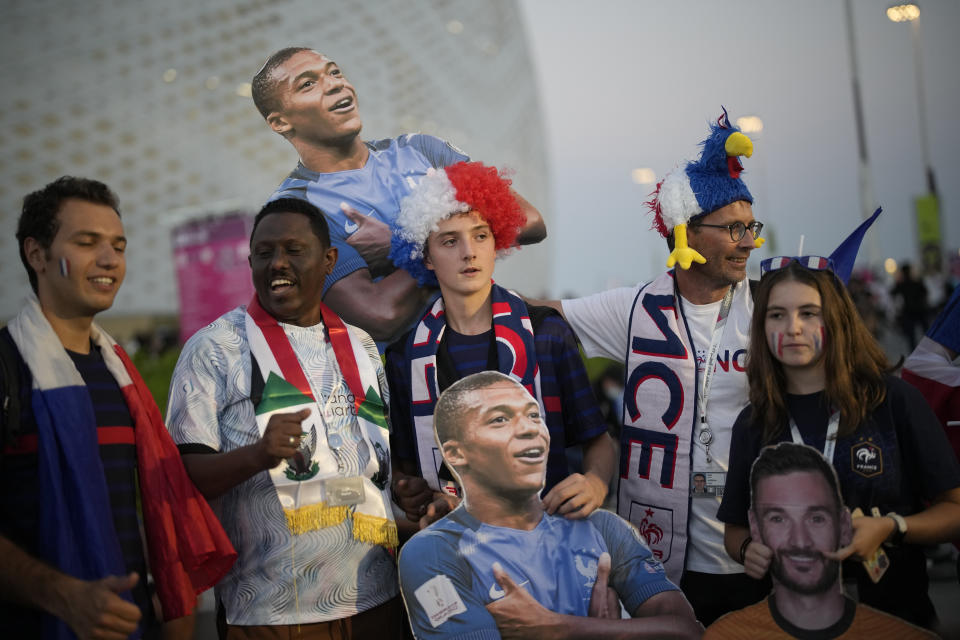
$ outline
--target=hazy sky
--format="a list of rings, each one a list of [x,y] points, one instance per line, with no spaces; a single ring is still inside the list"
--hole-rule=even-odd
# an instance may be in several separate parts
[[[800,235],[805,234],[805,253],[828,253],[862,218],[845,7],[841,0],[768,1],[752,0],[651,2],[634,0],[521,0],[540,88],[552,182],[552,201],[542,206],[548,217],[553,275],[549,283],[552,294],[582,294],[648,279],[664,268],[666,245],[653,231],[643,203],[653,186],[632,183],[631,170],[648,166],[660,177],[682,159],[694,157],[711,121],[725,105],[732,117],[759,115],[765,122],[743,176],[755,196],[754,214],[773,231],[775,240],[753,254],[754,269],[762,257],[795,253]],[[875,199],[886,211],[872,230],[877,258],[916,259],[913,198],[925,191],[910,25],[890,23],[885,14],[886,2],[853,0],[854,26]],[[960,244],[960,131],[953,115],[960,112],[960,4],[954,0],[931,0],[922,3],[922,56],[931,156],[939,187],[945,250],[955,252]]]

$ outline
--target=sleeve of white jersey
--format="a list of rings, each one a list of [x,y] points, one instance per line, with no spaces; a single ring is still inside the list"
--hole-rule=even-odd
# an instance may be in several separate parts
[[[563,315],[580,339],[588,357],[604,357],[624,362],[629,342],[629,328],[630,314],[637,292],[637,288],[625,287],[609,290],[581,298],[562,300]]]
[[[174,442],[178,444],[201,444],[217,451],[221,451],[221,438],[219,421],[220,409],[228,403],[226,395],[227,364],[232,354],[228,355],[224,351],[237,342],[236,336],[217,331],[217,325],[211,325],[195,333],[187,342],[179,357],[171,379],[166,422]]]

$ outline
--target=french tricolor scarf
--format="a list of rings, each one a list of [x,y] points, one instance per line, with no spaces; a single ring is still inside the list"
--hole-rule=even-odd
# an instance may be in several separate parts
[[[688,540],[689,482],[697,403],[697,359],[678,297],[673,272],[669,271],[640,289],[631,312],[621,436],[620,479],[618,493],[618,513],[637,527],[654,554],[664,565],[670,579],[678,584],[684,567]],[[748,282],[737,283],[721,342],[722,346],[751,323],[752,307]],[[733,427],[732,423],[712,425],[714,429]]]
[[[441,359],[439,369],[437,355],[441,348],[446,325],[442,295],[436,301],[410,334],[405,350],[410,367],[411,414],[413,418],[417,451],[421,474],[433,490],[459,494],[459,488],[454,480],[441,478],[442,456],[434,437],[433,418],[438,395],[458,378],[448,359]],[[491,291],[497,370],[517,380],[537,399],[542,414],[546,415],[540,387],[539,369],[535,349],[533,328],[524,302],[520,297],[504,288],[494,284]]]
[[[359,336],[325,305],[321,304],[322,320],[340,372],[350,394],[342,394],[352,405],[346,408],[356,418],[369,455],[359,480],[363,486],[363,499],[354,504],[331,504],[327,493],[332,481],[341,477],[342,471],[325,428],[324,416],[330,400],[316,397],[284,329],[260,304],[255,294],[247,308],[245,324],[249,346],[265,383],[262,399],[255,410],[259,434],[263,435],[270,417],[276,413],[291,413],[308,407],[312,414],[302,422],[304,433],[299,450],[294,457],[269,471],[286,517],[288,529],[297,535],[343,523],[349,515],[352,520],[352,536],[356,540],[393,549],[399,545],[397,528],[393,518],[390,494],[389,434],[383,400],[378,392],[379,378]]]
[[[10,333],[33,378],[31,402],[38,430],[39,531],[41,558],[64,573],[87,581],[126,573],[113,518],[99,449],[94,409],[84,381],[43,314],[35,296],[31,295],[20,313],[8,324]],[[213,586],[227,573],[237,556],[219,521],[185,472],[178,450],[167,432],[155,401],[124,350],[94,323],[91,337],[121,389],[134,424],[140,494],[147,541],[149,567],[155,581],[165,621],[188,615],[195,605],[197,594]],[[47,616],[42,637],[62,639],[75,637],[64,622]]]

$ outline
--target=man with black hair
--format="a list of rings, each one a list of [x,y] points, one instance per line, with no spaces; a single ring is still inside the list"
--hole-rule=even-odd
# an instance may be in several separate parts
[[[146,578],[149,565],[166,620],[187,616],[195,605],[195,593],[214,585],[236,557],[213,513],[189,481],[152,397],[124,351],[92,321],[95,315],[111,307],[124,278],[126,241],[116,196],[102,182],[65,176],[26,196],[18,225],[19,251],[33,291],[20,312],[0,334],[4,364],[0,384],[4,394],[0,470],[0,636],[13,638],[94,637],[158,637],[160,612],[155,611]],[[147,545],[141,540],[141,519]]]
[[[298,165],[277,189],[271,199],[292,197],[307,200],[321,209],[329,219],[332,246],[338,249],[339,259],[322,292],[325,302],[346,320],[362,328],[379,340],[388,340],[406,328],[434,292],[420,288],[404,270],[396,270],[387,257],[390,249],[390,228],[399,210],[399,202],[428,170],[470,159],[462,152],[443,140],[425,134],[410,134],[391,139],[365,141],[360,138],[362,123],[358,109],[356,91],[333,60],[311,48],[291,47],[275,52],[252,80],[253,101],[271,129],[289,141],[301,156]],[[521,198],[526,220],[520,239],[521,244],[540,242],[547,234],[538,210]]]
[[[936,637],[931,633],[893,616],[855,602],[843,594],[837,551],[852,540],[851,514],[843,505],[835,469],[817,450],[809,446],[785,442],[762,450],[751,470],[751,505],[749,516],[751,535],[773,551],[770,571],[774,586],[772,594],[764,601],[725,615],[708,628],[705,638],[716,639],[753,637],[774,638],[869,638],[883,640]]]
[[[485,371],[462,378],[446,389],[438,400],[434,420],[436,438],[444,458],[464,487],[464,500],[458,508],[415,536],[402,549],[399,562],[401,587],[415,637],[420,638],[699,638],[702,632],[686,599],[667,578],[662,567],[633,526],[611,513],[598,509],[582,520],[547,514],[539,495],[544,483],[551,438],[535,398],[517,381],[497,371]],[[633,619],[620,619],[620,600]]]
[[[228,638],[275,638],[277,633],[325,634],[348,628],[351,637],[399,637],[401,610],[392,551],[398,544],[389,495],[390,459],[384,404],[388,401],[381,363],[374,341],[363,331],[346,324],[320,301],[325,280],[337,263],[338,249],[331,247],[324,213],[299,198],[268,202],[256,216],[250,240],[250,263],[255,294],[249,304],[229,311],[187,340],[172,377],[167,421],[192,480],[213,503],[240,555],[235,568],[216,587]]]

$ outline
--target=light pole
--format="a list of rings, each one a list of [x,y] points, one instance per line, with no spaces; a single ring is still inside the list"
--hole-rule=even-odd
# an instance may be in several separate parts
[[[937,194],[936,184],[933,170],[930,159],[927,125],[924,84],[921,59],[920,9],[918,5],[914,3],[891,5],[886,12],[888,18],[894,22],[910,22],[914,54],[915,76],[917,94],[921,147],[925,169],[928,192],[933,195]]]
[[[859,69],[851,0],[846,0],[844,4],[848,50],[851,72],[851,83],[857,139],[859,184],[862,219],[866,221],[875,210],[877,206],[869,160],[864,121],[859,76]],[[867,244],[867,253],[869,262],[872,266],[878,262],[879,254],[876,236],[868,233]]]
[[[930,158],[924,86],[921,57],[920,9],[916,3],[891,5],[886,12],[888,18],[894,22],[910,22],[914,55],[915,76],[917,95],[921,149],[925,170],[927,193],[915,199],[918,238],[923,266],[928,270],[934,269],[939,271],[942,258],[939,206],[935,177]]]

